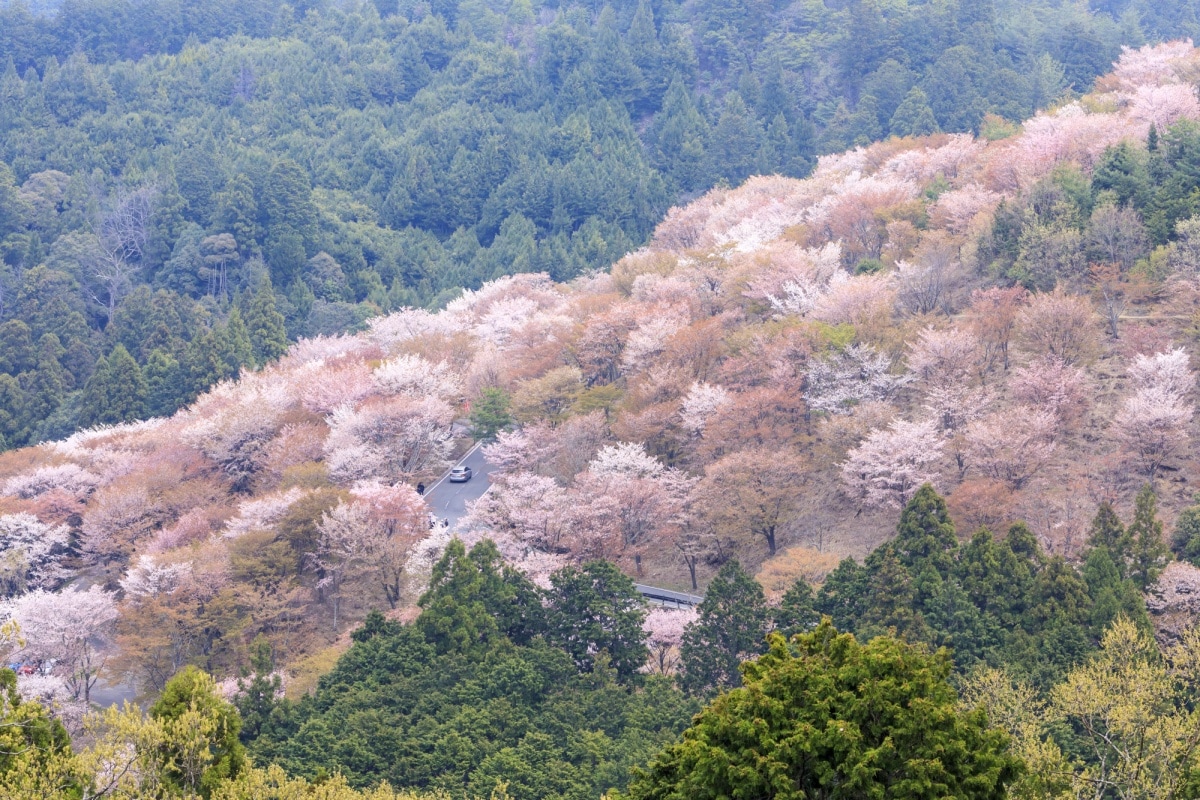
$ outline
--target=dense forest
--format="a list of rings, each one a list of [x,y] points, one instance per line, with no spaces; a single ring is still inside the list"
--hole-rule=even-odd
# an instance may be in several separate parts
[[[0,657],[0,797],[27,800],[723,800],[731,797],[1079,800],[1200,798],[1200,508],[1196,394],[1200,323],[1200,51],[1187,40],[1197,10],[1185,3],[818,3],[567,7],[402,4],[2,4],[0,29]],[[452,526],[435,525],[426,489],[468,451],[487,461],[486,490]],[[647,605],[634,580],[700,594],[689,609]]]
[[[1004,3],[976,0],[945,4],[678,2],[569,6],[478,2],[327,4],[145,2],[4,3],[0,11],[0,327],[0,446],[13,447],[63,436],[78,428],[171,413],[213,384],[278,357],[287,339],[359,329],[366,318],[404,306],[439,306],[459,290],[505,274],[540,271],[563,280],[607,265],[645,241],[668,207],[718,184],[736,185],[752,174],[807,175],[817,155],[892,136],[961,131],[998,135],[1065,93],[1086,91],[1119,54],[1119,47],[1197,32],[1196,9],[1188,2]]]

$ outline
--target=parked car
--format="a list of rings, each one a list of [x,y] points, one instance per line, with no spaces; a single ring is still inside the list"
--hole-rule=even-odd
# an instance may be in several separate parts
[[[467,466],[456,466],[449,472],[449,482],[467,482],[472,478],[473,472],[471,468]]]

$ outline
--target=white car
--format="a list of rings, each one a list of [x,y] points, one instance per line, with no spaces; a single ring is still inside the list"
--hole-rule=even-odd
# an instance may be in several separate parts
[[[448,478],[449,482],[467,482],[472,478],[473,472],[471,468],[467,466],[455,466],[450,472]]]

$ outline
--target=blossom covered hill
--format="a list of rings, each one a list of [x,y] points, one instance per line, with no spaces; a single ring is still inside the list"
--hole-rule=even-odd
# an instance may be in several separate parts
[[[374,320],[362,335],[300,341],[275,365],[219,386],[173,417],[79,433],[69,439],[0,455],[0,567],[9,612],[25,632],[24,657],[55,657],[72,696],[85,697],[100,668],[96,632],[113,636],[108,670],[153,691],[186,662],[234,675],[255,636],[267,636],[283,663],[318,653],[371,607],[410,608],[447,533],[431,529],[415,484],[435,478],[470,441],[461,420],[482,407],[515,423],[486,447],[499,468],[494,487],[474,508],[459,534],[494,538],[507,558],[539,580],[562,564],[600,557],[664,584],[697,587],[731,556],[758,568],[761,582],[776,595],[798,576],[817,583],[845,555],[861,556],[890,535],[898,509],[926,481],[946,495],[961,533],[1024,519],[1048,550],[1073,557],[1101,500],[1126,508],[1144,482],[1154,481],[1168,522],[1191,500],[1196,299],[1200,296],[1200,226],[1189,203],[1188,165],[1200,158],[1198,54],[1189,41],[1126,53],[1095,93],[1041,114],[1019,130],[894,140],[823,159],[806,181],[763,176],[670,211],[648,247],[623,258],[611,271],[559,285],[543,275],[517,275],[465,293],[438,313],[410,309]]]

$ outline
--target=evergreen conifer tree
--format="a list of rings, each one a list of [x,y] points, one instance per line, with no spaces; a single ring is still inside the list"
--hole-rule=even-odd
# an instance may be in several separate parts
[[[958,544],[954,526],[949,517],[945,501],[930,484],[924,484],[914,495],[902,512],[895,538],[892,543],[898,562],[906,567],[918,569],[929,563],[943,575],[949,574]]]
[[[774,628],[788,638],[795,634],[810,631],[819,623],[820,618],[815,608],[815,595],[809,584],[801,578],[796,581],[785,593],[778,608],[774,612]]]
[[[1100,505],[1090,527],[1088,545],[1090,549],[1103,547],[1108,551],[1114,563],[1122,576],[1127,575],[1127,563],[1131,555],[1133,540],[1131,533],[1127,531],[1110,503],[1106,501]]]
[[[764,652],[769,622],[769,614],[762,588],[734,559],[724,565],[710,584],[703,600],[697,608],[698,617],[685,631],[681,648],[682,684],[689,692],[703,693],[741,684],[739,667],[743,659]]]
[[[918,87],[913,87],[900,103],[891,119],[889,128],[892,135],[899,136],[923,136],[939,132],[939,127],[933,111],[929,104],[927,95]]]
[[[1140,590],[1144,591],[1155,582],[1170,557],[1163,535],[1163,525],[1157,516],[1156,496],[1151,485],[1147,483],[1140,491],[1136,498],[1134,516],[1127,533],[1128,538],[1132,540],[1130,559],[1129,575]]]
[[[269,279],[265,275],[250,298],[245,310],[245,323],[252,348],[254,362],[260,366],[273,362],[288,350],[288,341],[284,318],[276,306],[274,293]]]

